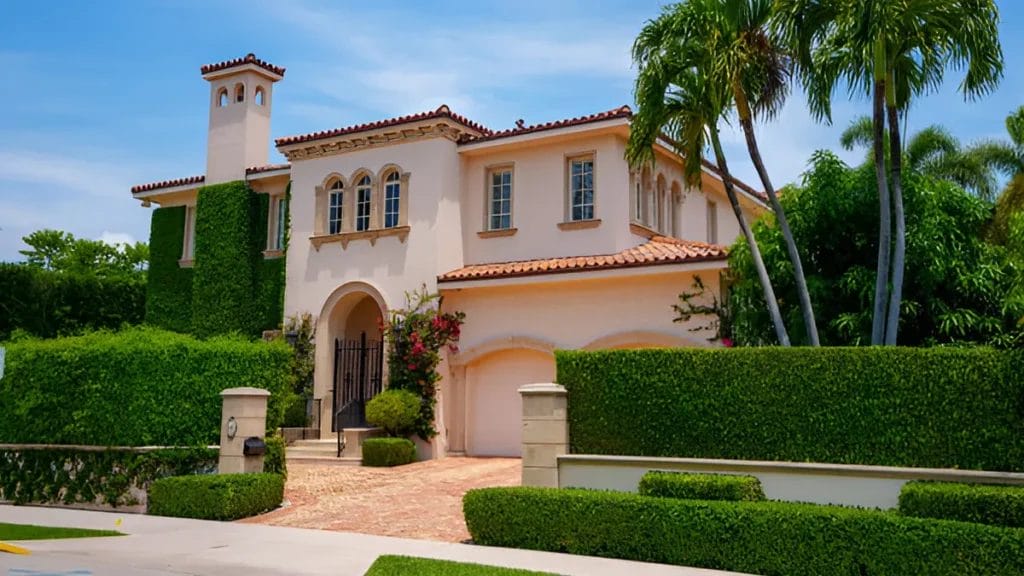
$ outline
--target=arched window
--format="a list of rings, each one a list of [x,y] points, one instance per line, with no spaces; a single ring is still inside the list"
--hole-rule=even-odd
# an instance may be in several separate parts
[[[646,226],[653,228],[654,225],[652,216],[655,212],[652,202],[653,193],[652,191],[651,172],[650,167],[646,166],[642,169],[641,176],[641,190],[640,222]]]
[[[228,92],[226,88],[221,88],[219,92],[217,97],[218,107],[223,107],[228,105],[229,99]]]
[[[401,186],[401,177],[397,170],[390,171],[385,179],[384,196],[384,228],[390,228],[398,226],[400,218]]]
[[[264,91],[262,87],[257,87],[255,91],[255,95],[254,100],[255,104],[259,106],[263,106],[265,102],[265,96]]]
[[[235,101],[239,103],[244,102],[245,96],[245,89],[243,84],[240,83],[235,85]]]
[[[328,234],[338,234],[342,232],[343,211],[344,189],[344,184],[339,180],[335,180],[329,188]]]
[[[666,227],[666,181],[663,175],[659,175],[657,179],[657,184],[655,204],[655,215],[653,226],[657,231],[664,233]]]
[[[356,202],[355,225],[356,231],[364,231],[369,229],[370,225],[370,217],[372,201],[372,182],[369,175],[364,175],[357,181],[356,188]]]

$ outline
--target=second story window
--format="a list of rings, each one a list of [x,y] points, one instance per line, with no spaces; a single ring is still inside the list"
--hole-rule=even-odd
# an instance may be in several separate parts
[[[595,218],[594,205],[594,160],[593,155],[569,159],[569,216],[571,221],[591,220]]]
[[[714,201],[708,200],[707,203],[706,225],[707,231],[707,242],[713,244],[717,244],[718,240],[718,226],[717,205]]]
[[[329,194],[328,232],[328,234],[338,234],[342,232],[343,209],[343,200],[344,196],[343,183],[339,180],[330,185]]]
[[[512,203],[512,167],[505,167],[490,171],[488,202],[488,230],[506,230],[511,228]]]
[[[194,258],[195,250],[196,228],[196,205],[186,206],[184,238],[182,254],[181,258],[182,262],[191,262]]]
[[[369,229],[372,198],[372,183],[369,176],[364,176],[356,183],[356,202],[355,227],[356,231],[365,231]]]
[[[384,228],[390,228],[398,226],[400,218],[401,186],[401,176],[397,170],[392,170],[385,179],[384,196]]]
[[[275,204],[275,233],[273,245],[273,250],[283,250],[285,245],[285,239],[287,224],[287,200],[285,196],[277,196]]]

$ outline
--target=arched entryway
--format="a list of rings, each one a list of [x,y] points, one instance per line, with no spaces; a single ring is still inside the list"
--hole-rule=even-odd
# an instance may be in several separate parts
[[[381,327],[386,311],[383,298],[375,288],[364,283],[351,283],[343,286],[334,292],[325,304],[318,322],[317,341],[316,389],[321,400],[321,433],[330,433],[346,428],[365,427],[365,403],[382,390],[385,382],[383,333]]]

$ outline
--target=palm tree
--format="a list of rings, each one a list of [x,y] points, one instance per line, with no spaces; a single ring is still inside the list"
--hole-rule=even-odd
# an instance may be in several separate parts
[[[872,344],[896,344],[905,257],[905,222],[902,197],[902,154],[900,122],[912,99],[940,87],[946,68],[967,68],[961,89],[968,99],[991,91],[1002,76],[1003,59],[997,31],[998,11],[993,0],[776,0],[776,24],[800,59],[801,77],[807,89],[810,108],[817,117],[830,119],[832,94],[841,82],[852,90],[873,96],[873,147],[880,205],[879,251],[872,336]],[[886,123],[891,154],[889,172],[892,188],[890,200],[884,160]],[[895,238],[890,247],[891,215],[895,218]]]
[[[709,1],[682,3],[668,9],[658,19],[648,22],[634,44],[633,56],[639,70],[634,93],[639,107],[633,119],[626,157],[633,166],[653,160],[653,144],[661,136],[666,134],[684,160],[684,172],[688,184],[698,187],[701,183],[701,168],[705,149],[710,143],[728,197],[742,232],[749,246],[779,343],[787,347],[790,342],[772,286],[754,235],[743,214],[720,139],[719,124],[733,103],[733,86],[714,70],[716,51],[704,35],[712,23],[712,13],[704,9]]]

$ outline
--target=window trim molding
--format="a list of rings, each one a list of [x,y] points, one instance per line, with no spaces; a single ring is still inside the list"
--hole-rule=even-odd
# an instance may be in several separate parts
[[[397,237],[401,243],[405,243],[411,230],[411,226],[399,226],[385,229],[371,229],[363,231],[353,231],[338,233],[340,234],[314,235],[309,237],[310,242],[319,253],[322,244],[335,243],[340,243],[344,251],[352,241],[361,240],[369,240],[371,245],[375,245],[379,238],[393,236]]]
[[[265,257],[271,252],[282,253],[284,249],[286,240],[286,234],[282,237],[282,231],[286,222],[281,221],[281,202],[285,202],[284,211],[285,217],[287,217],[288,206],[287,205],[287,196],[284,192],[277,194],[268,194],[269,198],[268,220],[267,231],[267,240],[264,252]],[[277,244],[280,238],[280,245]]]
[[[351,184],[351,199],[346,200],[347,208],[351,208],[350,212],[351,216],[348,220],[349,227],[342,227],[342,233],[353,232],[367,232],[373,230],[378,222],[379,212],[376,207],[378,180],[373,172],[365,168],[359,168],[353,174],[350,180]],[[369,191],[368,208],[366,229],[358,230],[359,212],[359,193],[361,188]],[[368,185],[361,185],[360,182],[364,177],[369,179]]]
[[[559,222],[557,226],[560,230],[569,231],[596,228],[601,225],[602,221],[601,219],[582,219],[584,220],[579,220],[563,222]]]
[[[513,236],[517,233],[518,229],[513,227],[513,228],[490,230],[483,230],[477,232],[478,237],[485,239],[489,238]]]
[[[599,214],[597,166],[597,149],[592,149],[563,153],[563,216],[562,223],[588,222],[595,221],[599,224],[601,220],[596,216]],[[571,166],[573,161],[591,159],[592,169],[593,217],[588,219],[573,220],[572,215]],[[574,228],[561,228],[565,229],[576,229]],[[598,224],[585,227],[592,227]]]
[[[409,200],[408,191],[408,187],[411,173],[403,170],[399,165],[392,163],[387,163],[377,172],[377,181],[380,187],[379,201],[380,205],[379,215],[379,222],[371,221],[371,229],[375,224],[377,228],[385,229],[386,209],[386,205],[387,199],[386,194],[387,182],[386,178],[393,172],[399,174],[399,208],[397,224],[390,228],[396,228],[408,225],[408,204]]]
[[[483,232],[502,232],[508,230],[516,230],[514,214],[515,214],[515,195],[516,179],[515,162],[500,162],[484,166],[484,181]],[[492,214],[492,175],[497,172],[504,172],[505,170],[511,173],[509,204],[509,228],[494,228],[490,227]],[[502,236],[511,234],[494,234],[489,236],[480,236],[485,237]]]

